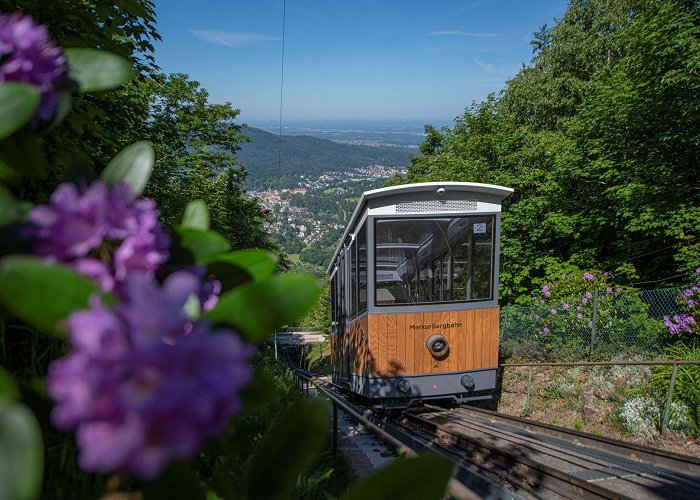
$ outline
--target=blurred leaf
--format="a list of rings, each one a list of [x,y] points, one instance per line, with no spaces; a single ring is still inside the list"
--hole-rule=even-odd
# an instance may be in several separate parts
[[[24,405],[17,403],[11,403],[6,399],[0,398],[0,499],[22,500],[38,498],[42,485],[43,463],[43,447],[40,427],[31,411]]]
[[[1,169],[4,170],[8,167],[21,177],[27,177],[37,179],[42,179],[45,177],[46,165],[46,160],[44,156],[44,147],[43,142],[39,136],[33,131],[27,127],[25,127],[8,138],[0,141],[0,164],[4,164]],[[9,176],[3,175],[4,179]]]
[[[181,223],[182,227],[205,231],[209,229],[210,221],[209,211],[206,204],[203,200],[194,200],[187,204]]]
[[[254,380],[244,388],[241,393],[241,397],[245,411],[256,411],[264,409],[275,401],[276,395],[276,388],[273,380],[268,376],[256,372]]]
[[[121,182],[126,182],[131,188],[136,195],[140,195],[143,191],[151,175],[154,162],[154,151],[152,145],[146,141],[140,141],[129,146],[123,150],[114,158],[109,162],[102,174],[101,178],[111,185]]]
[[[70,111],[72,107],[72,100],[71,95],[67,92],[62,92],[59,97],[56,110],[54,114],[53,120],[50,127],[54,127],[60,124],[66,117]]]
[[[207,486],[212,490],[207,492],[207,499],[214,498],[218,498],[226,500],[230,500],[240,498],[236,491],[224,472],[220,471],[215,471],[212,475],[212,479]]]
[[[182,498],[182,499],[205,500],[205,495],[194,471],[188,462],[178,461],[169,465],[155,480],[147,482],[144,488],[144,496],[146,500],[151,499],[173,499]]]
[[[277,268],[278,258],[275,254],[264,250],[252,249],[234,251],[227,254],[218,256],[209,263],[226,263],[234,265],[244,270],[256,281],[261,281],[269,277]]]
[[[106,90],[120,86],[133,78],[134,70],[132,63],[127,59],[111,53],[95,49],[83,48],[69,48],[64,50],[68,62],[70,78],[76,81],[81,92],[92,92]]]
[[[3,226],[13,222],[18,218],[21,211],[21,206],[9,191],[4,186],[0,185],[0,226]]]
[[[401,459],[365,478],[360,481],[344,496],[342,500],[361,500],[394,498],[405,500],[426,500],[433,499],[438,500],[443,499],[447,485],[452,473],[453,465],[449,459],[435,454],[428,454],[417,457]]]
[[[247,340],[258,341],[270,334],[277,328],[290,323],[300,317],[314,304],[320,293],[320,288],[315,278],[311,276],[291,274],[285,274],[260,282],[252,282],[246,283],[222,295],[215,308],[207,312],[204,317],[212,321],[229,325],[240,331]]]
[[[55,333],[61,331],[60,322],[75,310],[88,308],[88,296],[99,291],[97,285],[88,279],[61,265],[47,263],[36,257],[12,255],[4,258],[0,261],[0,305],[24,321],[38,329]]]
[[[19,390],[16,385],[11,375],[0,365],[0,401],[4,399],[7,401],[15,401],[19,399],[20,395]]]
[[[194,256],[196,264],[203,264],[212,260],[216,257],[227,252],[230,246],[227,240],[217,232],[194,229],[176,225],[175,229],[181,239],[181,245],[192,253]]]
[[[326,402],[315,400],[301,400],[281,416],[266,434],[252,458],[248,481],[247,498],[254,499],[276,499],[287,498],[299,475],[306,470],[324,444],[328,423],[328,411]]]
[[[18,130],[28,122],[38,107],[40,100],[40,94],[38,89],[29,85],[11,82],[0,84],[0,139],[4,139]]]

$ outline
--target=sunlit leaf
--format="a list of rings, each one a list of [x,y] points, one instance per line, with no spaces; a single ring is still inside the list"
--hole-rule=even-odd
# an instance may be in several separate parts
[[[37,88],[24,84],[11,82],[0,84],[0,139],[10,136],[28,122],[38,107],[40,100],[40,94]]]
[[[248,481],[247,498],[264,500],[287,498],[299,475],[306,470],[324,443],[328,422],[328,411],[326,402],[309,400],[301,400],[285,413],[267,433],[252,458]]]
[[[267,278],[276,270],[278,262],[278,257],[274,254],[265,250],[253,249],[247,249],[245,250],[240,250],[221,255],[210,261],[211,262],[232,264],[243,269],[252,276],[255,281],[260,281]]]
[[[201,230],[205,231],[209,229],[210,221],[209,211],[206,204],[203,200],[195,200],[189,203],[188,203],[185,209],[181,225],[187,228]]]
[[[203,264],[210,261],[216,257],[225,253],[229,250],[230,246],[227,240],[217,232],[194,229],[181,226],[176,226],[176,230],[180,237],[180,244],[192,253],[197,264]]]
[[[41,489],[43,470],[43,447],[40,427],[31,411],[25,406],[0,397],[0,499],[27,500],[38,498]]]
[[[143,192],[152,172],[155,156],[152,145],[146,141],[142,141],[133,144],[124,149],[114,158],[108,164],[100,177],[111,185],[121,182],[127,183],[135,194],[139,195]]]
[[[248,340],[257,341],[272,333],[276,328],[292,322],[302,316],[316,301],[321,289],[316,279],[311,276],[292,274],[285,274],[260,282],[248,282],[222,295],[215,308],[205,314],[205,318],[218,323],[223,323],[233,327],[242,333]]]
[[[343,498],[343,500],[360,500],[393,498],[405,500],[439,500],[443,498],[447,485],[452,473],[453,465],[449,459],[435,454],[427,454],[418,457],[402,459],[358,482]]]
[[[88,279],[61,265],[48,263],[38,258],[27,256],[11,255],[0,260],[0,305],[24,321],[38,329],[56,333],[62,331],[60,322],[75,310],[88,308],[88,296],[99,291],[97,285]]]
[[[81,92],[93,92],[111,89],[119,86],[131,80],[135,74],[133,64],[127,59],[118,55],[96,49],[84,48],[67,48],[65,54],[68,62],[70,78],[76,81]]]

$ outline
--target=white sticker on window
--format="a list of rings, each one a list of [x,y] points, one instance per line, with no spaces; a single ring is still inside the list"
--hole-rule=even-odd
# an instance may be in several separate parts
[[[474,234],[485,234],[486,232],[486,223],[475,223],[473,226],[473,230]]]

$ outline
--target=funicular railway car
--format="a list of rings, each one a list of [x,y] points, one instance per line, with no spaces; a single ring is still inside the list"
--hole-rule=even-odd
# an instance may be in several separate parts
[[[399,408],[431,400],[445,400],[458,403],[492,398],[496,383],[499,325],[498,284],[500,216],[502,200],[512,193],[512,189],[494,185],[455,182],[430,183],[395,186],[364,192],[328,268],[331,286],[332,332],[332,382],[362,397],[378,408]]]

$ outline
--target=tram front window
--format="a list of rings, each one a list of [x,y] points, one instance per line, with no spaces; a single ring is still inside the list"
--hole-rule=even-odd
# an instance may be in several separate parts
[[[467,216],[458,217],[377,219],[375,227],[375,299],[377,305],[391,305],[488,300],[493,298],[493,260],[495,216]]]

